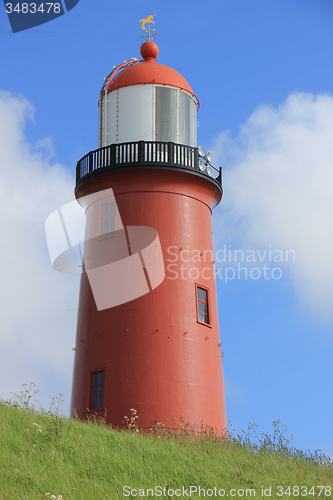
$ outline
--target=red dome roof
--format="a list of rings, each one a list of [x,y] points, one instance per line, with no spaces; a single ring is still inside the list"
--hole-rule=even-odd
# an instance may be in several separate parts
[[[160,64],[155,61],[159,50],[157,45],[153,41],[148,41],[141,45],[140,52],[144,60],[135,64],[130,65],[115,75],[107,84],[106,91],[110,92],[116,89],[132,85],[149,84],[164,85],[178,88],[187,92],[192,95],[194,95],[191,87],[182,75],[173,69],[165,65]]]

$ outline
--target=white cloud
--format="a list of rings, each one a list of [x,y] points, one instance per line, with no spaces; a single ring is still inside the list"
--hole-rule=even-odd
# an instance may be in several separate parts
[[[217,242],[219,246],[225,242],[234,241],[234,248],[253,249],[273,248],[283,250],[294,249],[296,254],[296,261],[288,265],[290,275],[301,300],[312,313],[324,320],[333,320],[333,198],[332,194],[333,180],[333,96],[326,94],[316,96],[303,93],[293,93],[276,109],[269,105],[259,106],[241,128],[235,139],[226,130],[216,137],[212,149],[215,162],[228,166],[224,170],[224,197],[222,203],[215,213],[215,223],[218,228]]]
[[[52,160],[54,148],[50,138],[41,139],[35,147],[28,142],[24,134],[24,128],[28,120],[33,118],[33,106],[23,97],[0,91],[0,214],[1,250],[0,273],[1,278],[0,329],[1,357],[0,396],[6,399],[10,397],[10,392],[18,392],[22,389],[21,384],[33,380],[41,390],[41,400],[45,405],[59,392],[66,392],[66,402],[68,407],[73,358],[71,348],[74,344],[76,323],[76,313],[67,309],[77,309],[78,286],[79,280],[78,275],[69,275],[57,273],[52,269],[46,243],[44,224],[48,215],[63,204],[73,200],[74,177],[66,168]]]

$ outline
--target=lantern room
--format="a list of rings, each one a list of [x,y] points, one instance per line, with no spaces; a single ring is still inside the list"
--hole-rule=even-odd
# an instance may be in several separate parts
[[[101,91],[99,102],[99,148],[113,144],[140,141],[152,141],[171,142],[196,148],[197,138],[197,126],[196,113],[199,103],[190,86],[183,76],[173,69],[156,61],[159,50],[156,44],[150,40],[142,44],[140,51],[143,60],[133,59],[113,69],[106,79]]]

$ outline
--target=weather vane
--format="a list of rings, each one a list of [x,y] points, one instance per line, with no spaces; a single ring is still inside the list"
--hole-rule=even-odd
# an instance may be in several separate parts
[[[154,20],[153,19],[156,14],[154,15],[150,15],[146,18],[148,19],[141,19],[140,21],[142,30],[145,30],[146,34],[147,35],[141,35],[141,38],[148,37],[148,41],[149,41],[153,38],[152,37],[157,35],[158,34],[155,29],[151,28],[151,24],[154,24]],[[148,28],[146,28],[145,24],[148,24]],[[155,33],[150,33],[153,32]]]

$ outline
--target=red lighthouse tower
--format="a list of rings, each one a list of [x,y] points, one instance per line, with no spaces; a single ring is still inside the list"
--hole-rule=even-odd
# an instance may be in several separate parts
[[[81,280],[71,406],[82,420],[92,413],[102,416],[113,426],[123,426],[124,416],[134,409],[138,412],[140,427],[147,428],[157,422],[172,426],[182,420],[192,425],[207,425],[221,433],[226,427],[226,418],[211,225],[212,210],[222,199],[221,172],[215,171],[196,143],[196,114],[198,101],[187,81],[175,70],[156,62],[159,47],[150,40],[141,46],[142,61],[132,60],[114,69],[105,81],[100,97],[100,131],[99,148],[78,161],[75,197],[86,211],[86,229],[83,260],[84,271]]]

